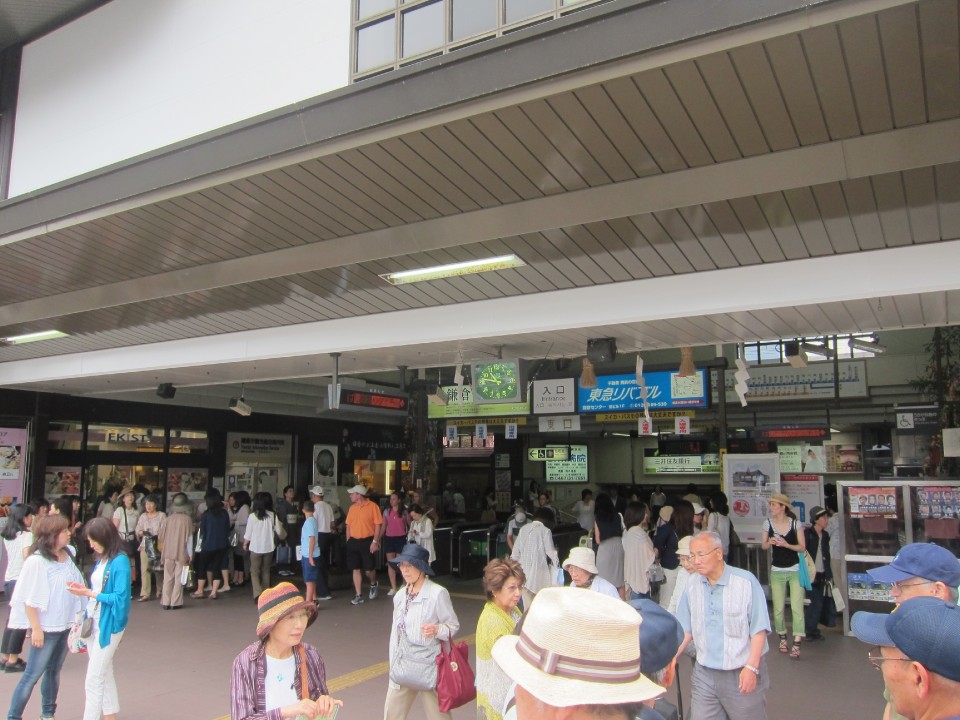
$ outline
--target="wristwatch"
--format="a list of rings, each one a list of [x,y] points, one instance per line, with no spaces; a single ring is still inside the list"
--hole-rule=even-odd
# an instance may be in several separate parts
[[[760,673],[758,668],[747,664],[743,667],[753,672],[758,678],[760,674]]]

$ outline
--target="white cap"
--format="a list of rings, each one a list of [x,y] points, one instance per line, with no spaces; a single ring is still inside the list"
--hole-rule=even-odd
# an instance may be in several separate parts
[[[348,491],[349,494],[359,494],[365,497],[367,494],[367,487],[358,484],[350,488]]]
[[[323,486],[319,485],[314,485],[309,488],[308,492],[312,495],[320,496],[324,496],[324,490]]]

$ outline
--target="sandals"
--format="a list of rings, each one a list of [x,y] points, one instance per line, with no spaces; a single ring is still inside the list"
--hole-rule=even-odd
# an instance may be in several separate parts
[[[146,602],[151,600],[151,596],[140,596],[137,601],[138,602]]]
[[[801,638],[796,637],[790,650],[789,657],[793,659],[799,659],[800,653]]]
[[[190,597],[194,598],[201,599],[205,596],[202,592],[195,592],[190,594]]]
[[[780,635],[779,648],[779,652],[786,654],[788,651],[788,643],[786,635]]]

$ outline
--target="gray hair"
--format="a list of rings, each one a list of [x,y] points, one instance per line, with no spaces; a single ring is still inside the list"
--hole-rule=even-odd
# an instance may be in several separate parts
[[[708,539],[711,545],[711,549],[722,548],[722,540],[719,534],[713,531],[705,531],[695,535],[692,540]]]

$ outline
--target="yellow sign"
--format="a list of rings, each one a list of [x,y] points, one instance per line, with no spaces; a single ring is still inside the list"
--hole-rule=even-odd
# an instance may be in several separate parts
[[[463,418],[449,419],[445,422],[447,426],[466,427],[472,427],[478,424],[493,425],[497,426],[510,424],[527,425],[527,417],[484,417],[482,418]]]
[[[624,422],[635,421],[645,416],[642,412],[622,412],[618,413],[601,413],[596,415],[596,422]],[[676,417],[684,416],[692,418],[695,417],[695,411],[691,410],[682,409],[680,410],[654,410],[650,411],[650,416],[652,420],[665,420],[672,419]]]
[[[470,385],[459,386],[454,385],[441,387],[448,400],[446,405],[432,404],[428,405],[428,418],[434,419],[451,418],[488,418],[492,416],[512,415],[514,414],[525,415],[529,414],[529,402],[487,403],[479,404],[473,401],[473,389]]]

